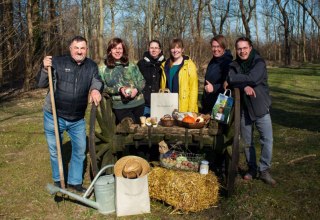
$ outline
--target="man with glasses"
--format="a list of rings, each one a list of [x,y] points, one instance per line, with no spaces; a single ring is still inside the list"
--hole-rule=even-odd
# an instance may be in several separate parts
[[[235,44],[236,52],[236,58],[230,65],[230,70],[223,88],[225,88],[229,85],[234,88],[239,88],[241,92],[241,136],[245,146],[245,154],[248,167],[248,171],[243,178],[249,181],[256,177],[259,170],[261,180],[268,184],[275,186],[276,182],[270,174],[270,170],[272,157],[273,141],[272,124],[269,109],[271,105],[271,101],[267,79],[267,71],[265,62],[253,47],[250,38],[242,37],[237,39]],[[261,155],[258,168],[256,160],[256,153],[253,138],[254,124],[260,135]]]

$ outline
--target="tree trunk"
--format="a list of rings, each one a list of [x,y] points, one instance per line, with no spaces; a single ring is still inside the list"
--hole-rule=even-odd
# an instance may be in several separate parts
[[[114,10],[115,2],[114,0],[110,0],[110,4],[111,18],[111,37],[114,37],[115,35],[115,12]]]
[[[244,28],[245,28],[246,36],[246,37],[250,38],[251,37],[251,33],[249,25],[250,19],[251,21],[252,14],[256,7],[256,0],[253,0],[253,5],[250,4],[251,1],[248,2],[248,9],[249,11],[247,13],[245,7],[243,3],[243,0],[239,0],[239,5],[241,13],[241,16]],[[248,14],[248,17],[245,16]]]
[[[319,16],[314,15],[312,11],[312,9],[307,8],[305,5],[305,0],[295,0],[302,8],[303,6],[303,9],[307,12],[314,22],[318,27],[319,29],[320,27],[320,21]]]
[[[62,54],[64,50],[64,33],[63,29],[64,31],[64,26],[62,12],[63,11],[62,0],[59,0],[58,3],[59,13],[60,15],[58,19],[59,19],[59,24],[58,28],[59,32],[59,37],[60,41],[59,42],[59,54]]]
[[[283,7],[281,5],[281,0],[276,0],[277,2],[278,7],[281,13],[283,21],[284,33],[284,43],[285,61],[285,65],[288,66],[291,64],[291,54],[290,41],[289,36],[290,38],[290,30],[289,19],[287,11],[286,12],[286,7],[289,1],[286,1]]]
[[[254,18],[254,22],[256,31],[256,46],[258,50],[260,46],[259,43],[259,29],[258,20],[257,13],[257,9],[254,10],[254,16],[255,14]]]
[[[207,5],[209,15],[209,19],[211,27],[211,31],[213,35],[213,36],[217,35],[217,33],[213,17],[212,8],[209,0],[209,3]]]
[[[53,0],[50,0],[49,3],[49,22],[47,30],[49,33],[49,41],[47,42],[53,42],[59,39],[55,38],[57,37],[58,29],[57,31],[56,14],[55,4]],[[53,47],[52,54],[57,54],[58,52],[58,47]]]
[[[152,5],[153,3],[152,2],[154,1],[148,0],[147,16],[148,28],[148,37],[149,41],[151,41],[153,37],[152,34],[151,26],[152,24],[151,25],[152,17]]]
[[[302,39],[302,52],[303,62],[305,63],[307,61],[306,54],[306,36],[305,32],[306,16],[306,12],[307,11],[303,10],[302,21],[302,27],[301,31]],[[304,2],[306,0],[303,0],[303,4]]]
[[[99,57],[98,55],[99,65],[103,65],[104,61],[103,59],[104,55],[104,47],[103,40],[104,22],[104,7],[103,0],[99,0],[100,13],[99,14],[99,28],[98,45],[98,51]]]
[[[27,50],[25,54],[25,66],[26,66],[24,83],[23,88],[24,91],[27,91],[31,88],[29,87],[30,81],[30,77],[32,70],[32,63],[31,58],[34,51],[34,44],[33,40],[34,36],[33,31],[34,33],[33,20],[33,10],[35,6],[34,5],[33,0],[28,0],[27,3],[27,27],[28,31],[27,40]]]
[[[224,14],[221,13],[220,21],[219,30],[219,34],[222,34],[223,32],[223,27],[226,20],[229,14],[230,4],[231,0],[227,0],[227,6]]]

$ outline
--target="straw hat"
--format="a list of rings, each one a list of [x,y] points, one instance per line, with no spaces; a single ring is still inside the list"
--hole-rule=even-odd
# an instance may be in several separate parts
[[[149,172],[150,168],[149,163],[144,159],[140,157],[134,156],[127,156],[120,158],[115,164],[114,168],[114,172],[116,177],[122,177],[131,179],[141,177],[145,175]]]

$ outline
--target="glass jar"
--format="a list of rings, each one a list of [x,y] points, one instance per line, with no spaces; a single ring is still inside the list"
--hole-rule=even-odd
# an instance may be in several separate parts
[[[202,162],[201,160],[200,169],[200,174],[208,174],[209,170],[209,162],[205,160],[203,160]]]

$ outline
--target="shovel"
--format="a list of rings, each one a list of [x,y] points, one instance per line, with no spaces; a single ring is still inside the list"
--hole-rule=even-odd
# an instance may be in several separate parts
[[[65,185],[64,176],[62,159],[60,143],[60,139],[58,127],[58,122],[57,118],[55,102],[54,95],[53,84],[51,66],[48,67],[48,68],[48,71],[49,85],[51,104],[52,106],[52,112],[53,116],[54,126],[56,140],[56,144],[58,160],[59,171],[61,188],[64,189],[65,189]]]

